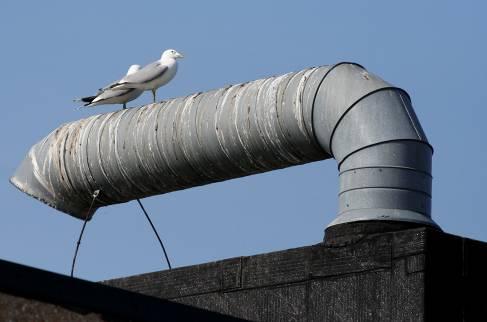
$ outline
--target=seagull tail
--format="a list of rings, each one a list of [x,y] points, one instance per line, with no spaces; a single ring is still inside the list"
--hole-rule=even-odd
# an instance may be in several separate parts
[[[79,102],[88,103],[84,105],[86,106],[92,102],[97,96],[89,96],[87,97],[77,98],[72,101],[77,102]]]

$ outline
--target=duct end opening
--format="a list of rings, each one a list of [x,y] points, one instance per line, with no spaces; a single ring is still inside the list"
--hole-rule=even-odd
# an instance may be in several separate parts
[[[88,208],[81,210],[78,204],[74,204],[66,197],[61,199],[50,192],[49,185],[43,178],[42,176],[37,175],[35,164],[31,158],[30,152],[17,169],[14,174],[9,180],[11,184],[22,192],[30,196],[55,209],[68,214],[79,219],[85,219],[87,215],[90,220],[96,211],[98,207],[93,207],[89,214],[88,212]]]

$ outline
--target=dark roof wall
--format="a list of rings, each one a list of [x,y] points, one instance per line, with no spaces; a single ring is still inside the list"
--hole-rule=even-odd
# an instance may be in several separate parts
[[[464,317],[487,313],[485,308],[472,293],[487,288],[485,274],[487,267],[487,244],[447,234],[427,228],[418,228],[386,233],[378,233],[359,237],[347,243],[328,245],[322,244],[260,255],[236,258],[210,263],[107,281],[107,284],[133,291],[255,321],[391,321],[441,319],[461,321]]]

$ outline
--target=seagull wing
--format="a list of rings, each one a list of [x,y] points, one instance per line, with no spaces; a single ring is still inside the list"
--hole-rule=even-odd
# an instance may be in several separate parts
[[[114,85],[112,85],[112,89],[118,85],[124,85],[128,87],[132,84],[143,84],[148,83],[160,77],[166,73],[168,69],[168,66],[164,65],[158,61],[148,65],[136,72],[130,75],[125,76],[124,78]]]

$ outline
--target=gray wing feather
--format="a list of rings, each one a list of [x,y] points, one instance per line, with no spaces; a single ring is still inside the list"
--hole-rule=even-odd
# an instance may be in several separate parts
[[[112,89],[108,89],[106,90],[97,96],[97,99],[102,100],[108,99],[120,96],[122,96],[134,90],[135,89],[117,90]]]
[[[132,83],[138,83],[140,84],[149,82],[153,80],[162,76],[168,69],[168,66],[162,65],[158,62],[154,62],[144,67],[138,71],[133,74],[127,76],[119,82],[119,84]]]

